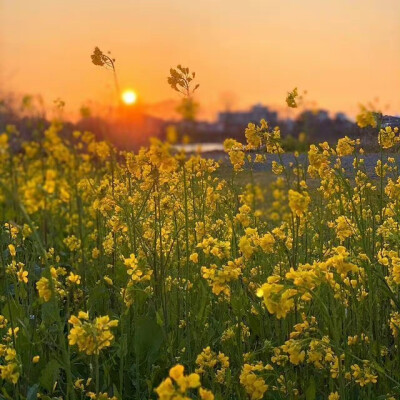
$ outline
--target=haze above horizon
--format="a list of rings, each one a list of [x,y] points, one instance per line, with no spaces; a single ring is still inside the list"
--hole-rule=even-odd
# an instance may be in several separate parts
[[[300,2],[292,0],[249,0],[245,2],[230,0],[189,2],[181,0],[113,1],[109,0],[56,2],[51,0],[26,1],[20,0],[0,0],[0,86],[2,90],[24,94],[41,94],[48,104],[58,97],[66,102],[68,111],[77,111],[82,104],[111,104],[116,100],[111,74],[89,62],[94,46],[111,51],[116,60],[121,88],[132,88],[138,95],[139,102],[161,108],[177,97],[166,83],[169,69],[179,63],[196,71],[200,85],[197,96],[204,117],[211,116],[229,102],[233,108],[246,108],[258,102],[283,110],[286,92],[297,86],[301,90],[308,90],[308,100],[315,100],[320,107],[334,112],[341,111],[354,115],[360,102],[366,103],[378,97],[382,108],[389,104],[388,113],[400,114],[400,2],[395,0],[333,1],[307,0]]]

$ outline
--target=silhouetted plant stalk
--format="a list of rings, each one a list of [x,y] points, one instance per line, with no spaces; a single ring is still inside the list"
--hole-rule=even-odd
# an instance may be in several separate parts
[[[116,59],[111,57],[111,53],[112,52],[108,51],[108,55],[104,53],[96,46],[92,55],[91,56],[92,62],[93,64],[101,67],[105,67],[107,69],[112,70],[113,74],[115,87],[118,98],[118,101],[120,104],[121,100],[121,95],[119,83],[115,66],[115,63]]]

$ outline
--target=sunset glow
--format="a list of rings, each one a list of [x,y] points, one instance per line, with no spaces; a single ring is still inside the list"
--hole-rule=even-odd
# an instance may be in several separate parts
[[[378,96],[382,109],[389,103],[392,114],[400,110],[399,90],[400,82],[400,25],[398,21],[400,2],[396,0],[356,0],[350,3],[344,0],[330,1],[306,0],[302,2],[287,0],[283,2],[251,0],[247,2],[222,0],[218,2],[202,1],[195,3],[181,0],[125,1],[98,0],[93,15],[93,3],[74,0],[70,3],[47,0],[36,2],[15,0],[0,2],[0,82],[3,90],[20,93],[41,94],[47,105],[60,96],[66,103],[66,111],[75,112],[84,102],[92,99],[101,104],[115,104],[115,91],[111,75],[99,69],[94,70],[88,55],[96,45],[107,51],[111,50],[116,62],[120,82],[135,82],[135,88],[144,104],[163,116],[176,108],[175,98],[166,82],[166,74],[170,67],[180,63],[191,66],[197,73],[201,83],[197,96],[201,115],[212,117],[228,103],[234,109],[245,109],[259,102],[273,106],[279,110],[285,107],[282,98],[295,86],[308,91],[308,99],[331,111],[343,111],[354,116],[358,111],[358,102],[366,103]],[[61,29],[55,29],[56,20],[62,22]],[[63,76],[59,80],[52,76]]]

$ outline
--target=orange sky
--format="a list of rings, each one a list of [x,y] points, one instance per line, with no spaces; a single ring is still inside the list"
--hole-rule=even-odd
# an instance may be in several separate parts
[[[90,55],[95,45],[104,50],[111,50],[116,59],[121,86],[134,88],[143,104],[163,102],[178,97],[167,85],[166,78],[170,67],[180,63],[195,70],[201,85],[197,94],[204,115],[210,116],[218,109],[222,108],[226,97],[234,98],[234,108],[245,108],[258,101],[283,109],[286,92],[296,86],[309,92],[308,99],[317,101],[318,105],[333,111],[343,110],[351,114],[356,113],[358,102],[367,102],[379,96],[381,106],[391,104],[390,113],[400,114],[400,0],[148,0],[0,0],[0,86],[3,90],[32,94],[41,94],[49,105],[56,97],[65,100],[67,111],[74,112],[90,100],[105,104],[113,101],[112,74],[91,64]]]

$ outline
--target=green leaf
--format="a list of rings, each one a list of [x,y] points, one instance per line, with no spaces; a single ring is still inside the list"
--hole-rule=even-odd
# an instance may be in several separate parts
[[[156,361],[158,357],[160,348],[163,341],[162,329],[156,321],[156,320],[150,317],[139,317],[136,321],[135,325],[136,329],[135,336],[135,342],[136,352],[139,359],[143,360],[147,359],[148,364],[150,365]]]
[[[24,312],[21,306],[17,304],[13,298],[11,298],[9,302],[3,309],[1,312],[2,315],[9,320],[11,319],[11,315],[14,320],[16,320],[23,319],[24,315]]]
[[[53,301],[49,301],[51,302],[46,302],[42,304],[42,319],[45,324],[51,324],[57,321],[59,316],[59,310],[55,302]]]
[[[41,385],[48,391],[51,392],[56,381],[59,375],[60,365],[57,360],[52,359],[54,360],[50,360],[42,371],[41,375],[39,380]]]
[[[35,384],[29,388],[27,392],[27,396],[26,400],[35,400],[37,399],[37,395],[39,387],[39,384]]]
[[[115,384],[113,384],[113,395],[117,397],[119,399],[121,399],[121,396]]]
[[[161,328],[164,324],[164,322],[161,314],[158,310],[156,313],[156,319],[157,323]]]
[[[110,307],[110,298],[108,290],[102,285],[98,285],[94,287],[93,286],[89,294],[88,305],[88,309],[92,311],[92,312],[96,312],[100,314],[105,314]]]
[[[316,398],[316,387],[315,380],[313,376],[312,375],[309,381],[308,386],[305,393],[306,397],[306,400],[315,400]]]

